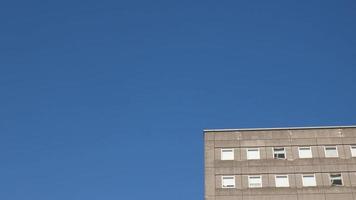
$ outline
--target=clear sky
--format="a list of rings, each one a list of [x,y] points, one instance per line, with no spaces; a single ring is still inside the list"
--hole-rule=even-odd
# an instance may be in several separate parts
[[[75,1],[2,1],[0,10],[0,200],[193,200],[203,199],[203,128],[229,128],[334,125],[356,124],[356,4],[354,0],[286,1],[141,1],[137,0],[125,1]]]

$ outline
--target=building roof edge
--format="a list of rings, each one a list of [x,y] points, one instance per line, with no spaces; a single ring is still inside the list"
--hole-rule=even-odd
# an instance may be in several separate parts
[[[206,129],[202,130],[205,132],[224,132],[243,131],[254,131],[273,130],[294,130],[313,129],[331,129],[350,128],[356,128],[356,125],[350,125],[346,126],[318,126],[300,127],[285,127],[267,128],[250,128],[232,129]]]

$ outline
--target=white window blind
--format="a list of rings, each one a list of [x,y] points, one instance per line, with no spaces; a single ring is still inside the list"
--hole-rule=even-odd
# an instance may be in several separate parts
[[[350,146],[351,152],[352,157],[356,157],[356,145],[352,145]]]
[[[221,160],[234,160],[234,149],[221,149]]]
[[[325,153],[325,157],[338,157],[338,153],[337,148],[336,146],[326,146],[324,147]]]
[[[289,187],[289,182],[288,175],[276,175],[275,177],[275,181],[276,187]]]
[[[262,180],[261,176],[249,176],[248,179],[249,187],[252,188],[257,188],[262,187]]]
[[[250,160],[256,159],[260,159],[260,153],[259,148],[248,148],[247,151],[247,159]]]
[[[309,187],[316,186],[316,182],[315,175],[302,175],[303,186],[305,187]]]
[[[222,176],[222,188],[235,188],[235,176]]]
[[[312,154],[311,147],[300,147],[298,148],[299,152],[299,158],[312,158]]]

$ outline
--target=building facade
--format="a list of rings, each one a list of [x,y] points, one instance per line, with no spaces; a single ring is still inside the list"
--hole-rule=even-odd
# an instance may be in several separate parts
[[[204,130],[205,150],[205,200],[332,200],[356,200],[356,126],[340,126],[336,127],[309,127],[254,129],[218,129]]]

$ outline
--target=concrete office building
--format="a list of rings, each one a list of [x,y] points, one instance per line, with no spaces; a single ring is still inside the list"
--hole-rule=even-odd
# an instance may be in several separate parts
[[[205,144],[205,200],[332,200],[356,200],[356,126],[339,126],[337,127],[306,127],[284,128],[238,129],[218,129],[204,130]]]

